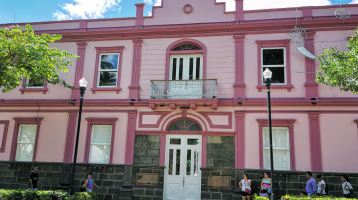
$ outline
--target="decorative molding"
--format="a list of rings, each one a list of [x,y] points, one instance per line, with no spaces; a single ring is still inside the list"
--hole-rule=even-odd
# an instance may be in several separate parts
[[[87,42],[80,42],[75,44],[77,44],[77,54],[79,57],[76,61],[76,67],[74,83],[75,88],[73,90],[72,88],[71,99],[80,99],[79,82],[82,79],[83,75],[84,65]]]
[[[168,106],[172,109],[170,110],[176,110],[177,106],[175,103],[170,103],[170,106]]]
[[[227,129],[232,129],[232,112],[196,112],[198,113],[204,117],[207,121],[209,125],[210,128],[214,128]],[[228,124],[226,125],[214,125],[212,121],[209,116],[213,116],[211,115],[224,115],[228,116]]]
[[[235,168],[238,169],[245,169],[245,111],[235,111]]]
[[[126,142],[125,161],[124,165],[133,165],[134,146],[135,138],[136,127],[137,111],[130,111],[132,112],[128,112],[127,132]]]
[[[233,86],[234,88],[234,99],[241,98],[244,100],[246,95],[245,94],[245,87],[246,87],[244,79],[244,51],[245,53],[244,47],[244,43],[245,35],[234,35],[233,37],[235,41],[235,71],[236,73],[235,78],[235,82]],[[244,2],[241,0],[237,0],[235,4],[239,4],[239,2]]]
[[[311,100],[309,99],[314,98],[319,99],[318,90],[318,88],[319,84],[315,82],[316,76],[315,61],[316,60],[305,57],[305,68],[306,72],[312,72],[310,73],[306,73],[306,81],[304,86],[305,88],[305,96],[306,100]],[[307,34],[308,38],[304,44],[304,47],[310,52],[314,53],[314,37],[316,33],[317,32],[308,32]]]
[[[163,122],[162,131],[168,131],[169,126],[176,121],[183,119],[187,119],[191,120],[195,122],[200,126],[202,131],[206,131],[208,130],[205,123],[201,118],[196,115],[191,113],[187,113],[185,117],[182,116],[182,113],[177,113],[170,116]],[[187,109],[183,109],[181,110],[185,110]],[[187,117],[190,116],[192,117]],[[195,117],[197,118],[192,118]],[[174,131],[169,131],[172,132]]]
[[[291,85],[291,70],[290,49],[290,41],[289,39],[285,39],[283,40],[257,40],[256,42],[257,46],[257,50],[258,76],[258,84],[257,86],[258,92],[262,92],[262,89],[266,88],[266,86],[262,84],[261,63],[261,48],[280,47],[285,47],[286,49],[286,77],[287,82],[286,85],[271,85],[271,89],[286,89],[289,93],[293,87],[293,85]]]
[[[87,131],[85,148],[84,163],[88,163],[89,159],[90,145],[92,130],[92,126],[95,125],[112,125],[111,143],[110,152],[109,164],[112,164],[113,160],[113,154],[115,135],[115,128],[118,118],[86,118],[87,122]]]
[[[191,103],[190,105],[190,109],[193,110],[197,110],[197,106],[196,103]]]
[[[139,99],[139,88],[140,90],[139,82],[140,74],[141,56],[141,52],[143,40],[139,39],[132,40],[133,44],[134,44],[133,53],[132,75],[131,78],[131,85],[127,88],[129,88],[129,99],[134,99],[138,101]]]
[[[165,80],[169,80],[170,62],[170,55],[183,54],[203,54],[203,74],[202,79],[206,79],[206,63],[207,49],[205,45],[201,42],[197,40],[191,39],[182,39],[175,42],[168,46],[166,54],[166,61],[165,76]],[[182,45],[183,44],[191,44],[197,46],[201,48],[201,50],[195,50],[177,51],[172,51],[172,49],[178,46]]]
[[[172,134],[179,134],[177,135],[184,134],[189,134],[187,133],[193,134],[209,136],[235,136],[235,132],[229,131],[231,132],[221,131],[135,131],[135,134],[138,135],[161,135]]]
[[[307,7],[301,7],[302,11],[303,20],[311,20],[313,19],[313,15],[312,11],[314,7],[315,6],[311,6]]]
[[[121,78],[121,74],[123,55],[123,49],[126,47],[122,46],[114,46],[112,47],[95,47],[96,51],[96,57],[94,74],[93,83],[93,87],[89,90],[91,90],[93,95],[94,93],[95,95],[96,91],[116,91],[117,94],[119,94],[120,89],[121,91],[120,82]],[[103,53],[119,53],[119,58],[117,70],[117,86],[115,87],[97,87],[98,77],[98,71],[100,60],[100,54],[102,54]]]
[[[160,124],[164,117],[171,113],[172,112],[139,112],[139,122],[138,127],[141,128],[159,128]],[[157,122],[156,124],[143,124],[143,116],[146,115],[160,115],[160,117]]]
[[[188,14],[192,12],[193,10],[193,9],[192,5],[188,4],[186,4],[185,6],[184,4],[183,11],[187,14]]]
[[[151,110],[156,110],[157,106],[155,103],[149,103],[149,108],[153,109]]]
[[[2,138],[0,150],[0,153],[4,153],[5,151],[7,136],[9,125],[9,120],[0,120],[0,124],[4,124],[3,136]]]
[[[321,146],[320,127],[320,121],[319,116],[320,112],[307,112],[309,120],[309,124],[310,142],[311,164],[311,170],[314,172],[322,172],[322,161]]]
[[[160,151],[159,162],[159,166],[165,166],[165,158],[166,142],[166,134],[162,134],[161,136],[160,143]]]
[[[27,78],[23,78],[22,82],[22,86],[21,89],[18,90],[22,93],[20,94],[24,94],[26,92],[43,92],[43,94],[46,94],[48,90],[47,86],[48,84],[48,82],[46,81],[44,81],[44,87],[40,88],[31,88],[31,87],[29,88],[25,87],[26,81],[27,83]]]
[[[202,155],[201,166],[202,168],[206,168],[207,154],[207,135],[202,135]]]
[[[79,31],[87,31],[87,25],[88,21],[86,20],[81,20],[80,23],[79,27]]]
[[[13,118],[15,122],[13,136],[12,145],[10,155],[10,161],[14,161],[16,156],[17,144],[19,129],[20,125],[25,124],[35,124],[37,125],[35,141],[33,156],[32,162],[35,162],[36,160],[37,148],[41,122],[44,119],[40,117],[36,117],[34,118]]]
[[[235,15],[235,19],[236,23],[244,23],[244,12],[245,14],[244,7],[244,0],[235,0],[236,6]]]
[[[289,129],[289,135],[290,155],[290,170],[292,171],[296,171],[295,156],[294,135],[294,132],[293,125],[296,120],[297,119],[273,119],[271,120],[272,124],[272,127],[288,127]],[[258,124],[259,128],[259,153],[260,165],[260,169],[263,169],[263,127],[267,127],[269,126],[268,119],[257,119]]]
[[[139,3],[137,4],[133,4],[136,6],[136,10],[135,27],[137,29],[143,27],[144,17],[144,11],[145,3]]]
[[[68,111],[68,120],[67,131],[66,142],[65,147],[63,163],[70,163],[73,161],[74,147],[76,133],[77,123],[77,118],[78,112],[77,110],[75,111]]]

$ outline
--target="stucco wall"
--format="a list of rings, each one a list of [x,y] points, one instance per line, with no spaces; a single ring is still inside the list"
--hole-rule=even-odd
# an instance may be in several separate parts
[[[337,171],[344,172],[358,172],[357,165],[358,167],[358,160],[354,159],[354,155],[358,155],[358,145],[357,124],[353,121],[358,119],[357,114],[321,114],[320,117],[321,144],[322,152],[322,163],[323,171],[328,171],[333,172]]]

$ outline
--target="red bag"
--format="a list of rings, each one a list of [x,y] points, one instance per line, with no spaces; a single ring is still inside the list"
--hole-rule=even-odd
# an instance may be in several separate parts
[[[251,190],[247,189],[245,189],[244,193],[245,191],[245,193],[250,195],[251,194]]]

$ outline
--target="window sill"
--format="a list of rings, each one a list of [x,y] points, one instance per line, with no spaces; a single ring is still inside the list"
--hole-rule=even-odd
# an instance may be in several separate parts
[[[291,92],[291,89],[295,87],[294,86],[289,84],[290,85],[271,85],[270,88],[273,89],[287,89],[288,92]],[[257,86],[258,92],[262,92],[262,89],[266,89],[266,85],[259,85]]]
[[[46,88],[23,88],[18,90],[22,93],[20,94],[24,94],[26,92],[43,92],[43,94],[47,94],[45,93],[49,90]]]
[[[123,90],[119,87],[108,87],[100,88],[94,87],[90,89],[92,92],[92,94],[94,94],[98,91],[116,91],[116,94],[119,94],[119,91]]]

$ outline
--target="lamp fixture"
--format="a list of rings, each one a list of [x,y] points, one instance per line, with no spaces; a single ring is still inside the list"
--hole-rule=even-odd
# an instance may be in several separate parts
[[[79,82],[80,87],[86,87],[88,83],[86,79],[83,77]]]
[[[164,107],[164,104],[160,104],[160,107]]]
[[[238,98],[238,101],[242,101],[242,98]]]
[[[73,102],[69,102],[69,104],[74,106],[75,104]]]
[[[132,101],[137,101],[134,99],[129,99]]]
[[[71,101],[76,101],[76,99],[71,99]]]
[[[129,103],[131,106],[135,104],[132,102]]]
[[[310,103],[314,106],[318,103],[315,102]]]
[[[311,98],[311,100],[316,100],[316,98]]]
[[[206,105],[204,102],[203,107],[207,107],[207,103]]]
[[[272,74],[273,74],[267,67],[266,69],[263,73],[263,75],[266,81],[266,79],[271,79],[272,78]]]

